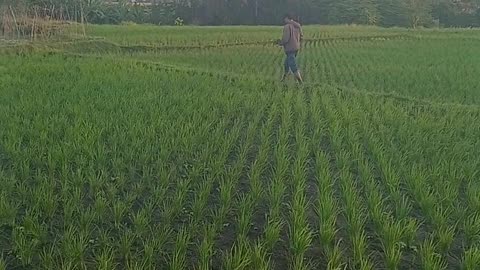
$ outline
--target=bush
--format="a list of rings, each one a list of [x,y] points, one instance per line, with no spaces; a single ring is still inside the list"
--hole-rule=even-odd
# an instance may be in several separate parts
[[[169,25],[173,25],[178,17],[174,3],[162,3],[157,5],[156,5],[151,9],[150,22],[154,24]]]

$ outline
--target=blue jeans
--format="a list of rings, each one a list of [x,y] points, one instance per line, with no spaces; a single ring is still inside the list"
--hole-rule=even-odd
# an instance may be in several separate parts
[[[287,74],[291,71],[292,73],[296,73],[298,70],[298,68],[296,62],[297,51],[294,51],[290,52],[286,52],[286,57],[284,65],[285,70],[285,74]]]

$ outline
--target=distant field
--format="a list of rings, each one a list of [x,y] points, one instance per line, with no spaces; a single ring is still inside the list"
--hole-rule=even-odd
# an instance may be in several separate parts
[[[412,30],[338,26],[334,27],[306,26],[306,39],[298,60],[307,82],[302,86],[279,82],[283,52],[272,43],[282,32],[280,27],[164,27],[134,26],[88,26],[89,39],[12,46],[12,41],[0,47],[0,269],[477,269],[480,264],[480,89],[480,32],[476,30]]]
[[[124,45],[181,46],[189,45],[228,44],[244,42],[252,43],[255,42],[266,42],[278,39],[279,31],[281,34],[282,28],[278,26],[259,26],[255,27],[235,26],[211,27],[188,26],[180,27],[163,27],[143,25],[125,25],[121,26],[101,25],[91,25],[86,28],[87,33],[93,37],[101,38]],[[387,28],[356,26],[305,26],[304,29],[307,38],[321,38],[326,39],[330,38],[355,37],[384,36],[411,35],[421,37],[439,38],[480,39],[479,33],[479,29],[433,29],[415,30],[400,28]],[[76,31],[81,30],[77,27]]]
[[[135,25],[120,26],[100,25],[92,25],[87,28],[88,33],[92,36],[97,37],[101,37],[114,42],[125,45],[135,45],[142,44],[146,45],[165,46],[167,45],[174,46],[218,44],[244,42],[266,42],[278,39],[279,31],[281,34],[281,27],[273,26],[246,27],[242,26],[208,27],[189,26],[181,27],[166,27]],[[382,34],[385,35],[391,35],[408,32],[404,29],[395,29],[387,30],[382,28],[372,27],[355,27],[333,26],[326,27],[310,26],[306,26],[305,30],[309,38],[348,37]]]

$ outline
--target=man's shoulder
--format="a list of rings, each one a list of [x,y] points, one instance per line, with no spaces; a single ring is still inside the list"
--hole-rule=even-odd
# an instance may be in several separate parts
[[[300,28],[303,26],[301,24],[293,20],[288,24],[290,24],[294,27],[296,28]]]
[[[297,31],[301,28],[298,28],[291,24],[286,24],[284,27],[285,30],[293,31]]]

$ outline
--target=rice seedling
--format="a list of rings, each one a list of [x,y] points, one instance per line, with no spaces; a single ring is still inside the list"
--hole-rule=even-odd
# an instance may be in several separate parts
[[[264,246],[259,242],[258,242],[254,245],[252,253],[252,265],[255,269],[259,269],[264,270],[271,269],[271,261],[268,255],[268,252]]]
[[[160,240],[154,238],[154,239],[146,239],[142,245],[143,247],[143,254],[142,264],[146,267],[144,268],[154,269],[155,267],[155,261],[156,255],[162,244]]]
[[[115,263],[115,254],[114,249],[110,247],[106,247],[99,253],[96,264],[97,264],[98,268],[104,270],[111,269],[116,267],[117,263]]]
[[[37,249],[39,244],[38,240],[32,240],[26,232],[24,227],[15,227],[12,232],[13,250],[17,259],[20,261],[23,266],[27,267],[33,263],[34,257],[37,252],[36,248]]]
[[[318,205],[316,209],[317,215],[319,215],[319,237],[321,242],[327,249],[331,248],[334,244],[335,238],[337,231],[336,226],[337,206],[335,201],[333,201],[327,197],[321,197],[318,201]]]
[[[199,247],[199,261],[198,268],[201,269],[205,270],[207,269],[211,269],[212,264],[211,259],[213,255],[214,251],[214,242],[215,228],[212,226],[208,227],[206,227],[202,241]]]
[[[123,219],[127,212],[129,207],[128,206],[126,202],[122,201],[116,200],[112,208],[115,225],[117,228],[118,230],[122,225]]]
[[[248,269],[248,268],[252,263],[250,249],[245,241],[241,240],[241,241],[236,243],[232,248],[225,256],[223,268],[225,269],[234,270]]]
[[[77,231],[76,227],[71,226],[66,229],[64,237],[62,240],[62,245],[63,249],[62,252],[66,258],[66,262],[72,265],[72,266],[76,266],[81,268],[85,268],[86,258],[86,253],[88,249],[89,243],[89,236],[83,232]]]
[[[132,256],[132,251],[135,240],[135,235],[133,231],[126,229],[128,230],[123,230],[119,237],[118,242],[118,249],[119,255],[125,262],[130,260]]]
[[[329,270],[334,270],[345,269],[347,268],[342,259],[343,254],[339,246],[340,242],[338,242],[331,250],[327,250],[327,255],[328,259],[327,268]]]
[[[423,267],[426,269],[446,269],[447,265],[440,254],[436,252],[437,248],[437,247],[433,240],[431,239],[429,240],[425,240],[419,249],[421,262]]]
[[[3,225],[7,225],[12,226],[14,225],[18,210],[18,206],[15,205],[11,203],[8,199],[8,198],[7,194],[3,193],[0,196],[0,224]]]
[[[238,225],[238,231],[237,238],[242,239],[246,239],[251,226],[251,221],[253,213],[252,208],[253,210],[253,203],[254,205],[253,199],[249,196],[242,196],[242,197],[239,202],[239,210],[240,212],[237,218]]]
[[[56,250],[55,244],[52,245],[43,247],[42,251],[41,251],[39,256],[39,260],[42,266],[50,268],[54,268],[58,267],[58,261],[55,259],[59,257],[55,254]]]
[[[149,211],[151,214],[151,209],[150,211],[146,209],[143,209],[133,215],[132,219],[133,227],[134,225],[134,230],[138,237],[141,237],[145,235],[149,232],[149,226],[151,223],[150,217],[148,213]]]
[[[438,245],[440,252],[445,253],[449,250],[454,240],[455,236],[455,230],[456,230],[455,226],[449,226],[443,225],[436,231],[437,237]]]
[[[283,222],[281,220],[277,219],[270,218],[264,230],[265,238],[264,240],[265,244],[265,249],[271,251],[273,250],[277,242],[279,241],[282,227],[284,226]]]
[[[473,214],[468,216],[465,220],[464,225],[464,230],[466,241],[466,246],[470,247],[474,245],[475,243],[479,243],[480,241],[480,215],[476,214]]]
[[[292,267],[296,269],[307,269],[307,265],[305,265],[304,257],[305,252],[311,244],[313,235],[301,214],[295,212],[297,214],[291,224],[289,229],[289,233],[291,240],[292,263]],[[298,199],[297,198],[298,202],[294,202],[296,206],[295,205],[292,212],[297,210],[301,213],[304,211],[301,207],[302,203],[304,203],[304,197]]]
[[[480,264],[480,250],[477,248],[473,248],[466,250],[466,251],[463,258],[462,269],[468,270],[473,269],[478,269],[478,268]]]
[[[185,269],[187,266],[187,261],[186,254],[188,246],[190,236],[186,229],[182,228],[177,234],[176,240],[175,241],[175,245],[172,257],[170,261],[171,263],[169,267],[171,269]]]
[[[6,270],[7,268],[7,264],[4,259],[3,257],[4,256],[0,257],[0,269],[2,270]]]

